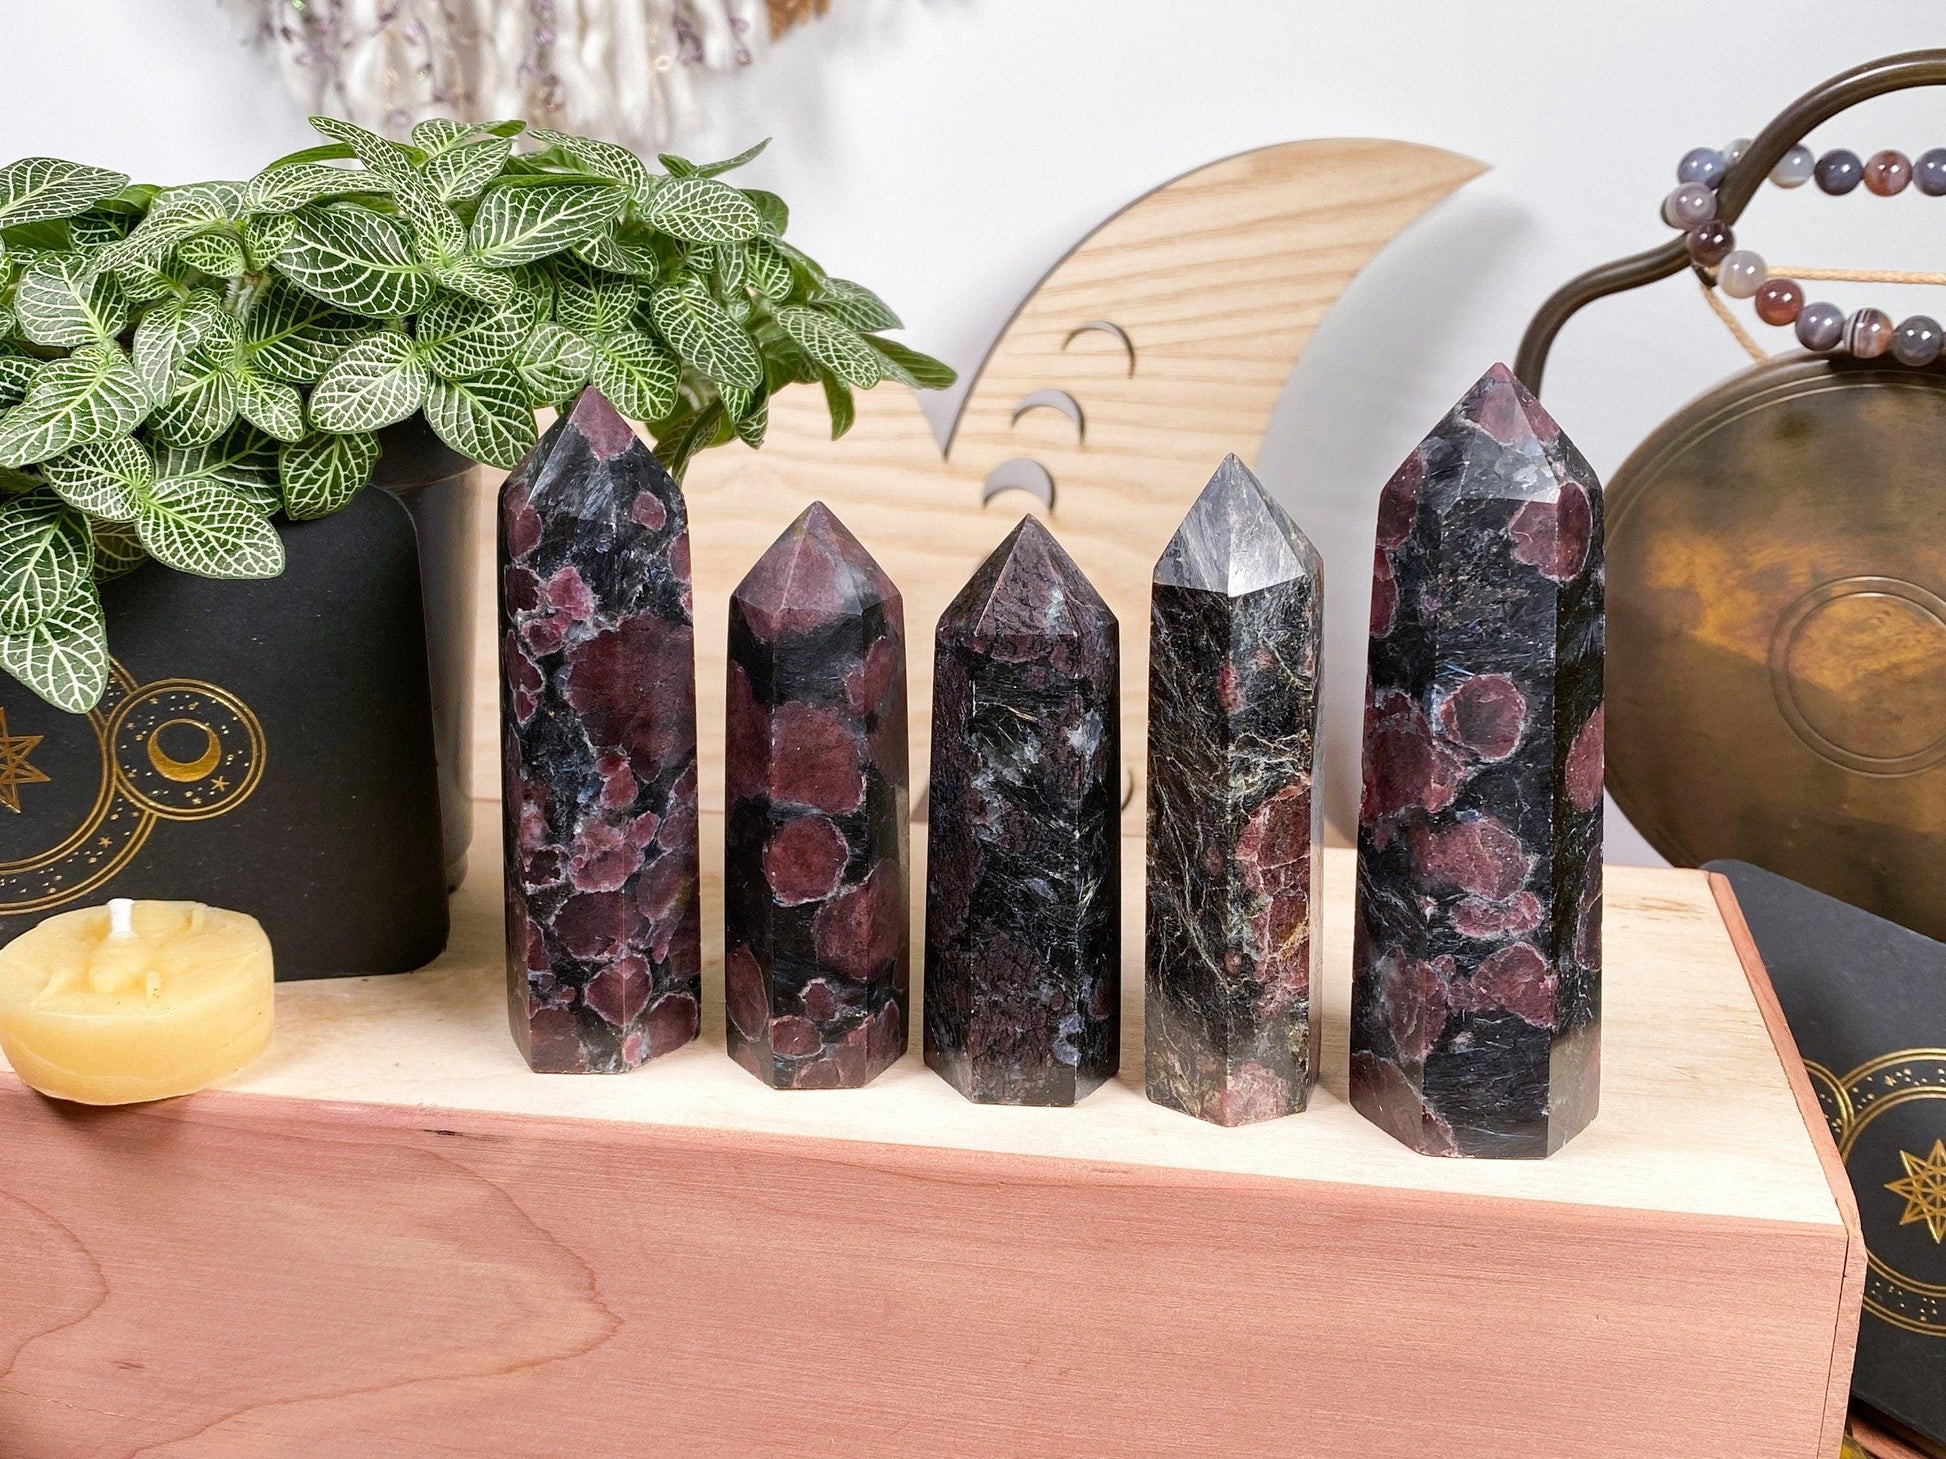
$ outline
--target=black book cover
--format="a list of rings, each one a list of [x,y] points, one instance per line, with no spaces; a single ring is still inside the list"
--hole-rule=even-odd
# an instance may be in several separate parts
[[[1946,945],[1742,861],[1709,863],[1731,881],[1844,1160],[1856,1197],[1870,1259],[1853,1386],[1855,1398],[1930,1442],[1946,1445]]]
[[[436,957],[447,938],[448,916],[416,534],[406,508],[385,492],[364,491],[342,513],[304,524],[278,523],[288,558],[283,576],[259,581],[211,581],[149,564],[102,587],[112,659],[109,690],[91,714],[65,714],[0,674],[0,943],[49,914],[120,897],[197,900],[257,916],[271,940],[278,978],[407,971]]]

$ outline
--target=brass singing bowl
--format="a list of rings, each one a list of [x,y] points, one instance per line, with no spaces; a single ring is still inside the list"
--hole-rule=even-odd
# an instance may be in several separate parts
[[[1946,371],[1797,355],[1750,369],[1687,406],[1645,441],[1610,480],[1607,498],[1607,781],[1620,807],[1659,853],[1684,866],[1726,856],[1748,860],[1938,938],[1946,938],[1946,383]]]

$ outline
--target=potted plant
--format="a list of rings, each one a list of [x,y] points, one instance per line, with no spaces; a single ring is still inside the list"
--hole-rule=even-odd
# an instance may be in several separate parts
[[[891,379],[922,388],[950,384],[950,369],[882,335],[900,321],[871,290],[829,274],[784,238],[789,212],[778,196],[722,180],[762,148],[708,166],[665,155],[658,173],[621,146],[510,122],[485,126],[430,119],[402,143],[320,116],[324,144],[278,160],[249,180],[156,188],[85,164],[29,157],[0,170],[0,665],[53,705],[81,713],[100,700],[110,667],[98,582],[146,562],[218,579],[277,576],[285,558],[274,517],[301,521],[338,511],[371,480],[386,429],[417,422],[460,458],[510,468],[535,441],[535,409],[564,403],[589,381],[650,430],[663,463],[678,476],[697,450],[734,439],[761,444],[769,394],[793,381],[824,388],[836,436],[852,421],[851,391]]]

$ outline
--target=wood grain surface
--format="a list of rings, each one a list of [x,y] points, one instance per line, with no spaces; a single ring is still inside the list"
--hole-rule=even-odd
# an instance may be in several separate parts
[[[1743,964],[1702,872],[1611,871],[1604,1110],[1590,1131],[1546,1163],[1457,1162],[1418,1158],[1357,1117],[1343,1100],[1351,856],[1327,854],[1325,1080],[1307,1114],[1228,1131],[1147,1104],[1132,1031],[1121,1078],[1071,1110],[1006,1110],[967,1104],[912,1055],[865,1091],[772,1092],[730,1062],[723,1048],[716,881],[707,879],[706,1031],[698,1044],[622,1077],[539,1077],[524,1070],[504,1026],[493,804],[482,802],[478,855],[447,958],[417,975],[282,985],[271,1053],[223,1089],[163,1104],[99,1112],[56,1105],[1,1074],[0,1453],[11,1459],[268,1459],[358,1456],[1266,1454],[1548,1459],[1704,1452],[1811,1459],[1834,1452],[1830,1400],[1850,1372],[1843,1325],[1856,1316],[1856,1238],[1764,1017],[1762,967]],[[1126,1027],[1140,1030],[1140,977],[1126,978]],[[1127,929],[1141,916],[1131,877]]]

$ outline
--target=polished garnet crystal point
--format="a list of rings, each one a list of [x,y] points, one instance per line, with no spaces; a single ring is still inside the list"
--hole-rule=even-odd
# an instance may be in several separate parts
[[[1120,786],[1117,621],[1074,562],[1039,522],[1027,517],[989,556],[943,614],[936,630],[926,917],[925,1053],[928,1063],[968,1098],[986,1103],[1072,1104],[1117,1072],[1119,1048]]]
[[[1319,1025],[1313,1008],[1321,953],[1313,900],[1320,883],[1319,797],[1313,792],[1322,627],[1322,563],[1313,545],[1234,455],[1220,466],[1159,559],[1152,586],[1149,681],[1146,967],[1146,1079],[1149,1098],[1215,1123],[1234,1125],[1302,1111],[1316,1077]]]
[[[619,1072],[682,1044],[697,1034],[700,980],[693,634],[686,511],[678,486],[599,391],[589,387],[510,475],[500,494],[498,545],[508,1003],[512,1031],[529,1065],[539,1072]]]
[[[1557,1149],[1593,1119],[1598,1102],[1604,625],[1601,488],[1592,470],[1536,399],[1501,365],[1493,367],[1387,482],[1379,502],[1365,719],[1351,1048],[1351,1093],[1357,1109],[1418,1151],[1449,1155],[1537,1158]]]
[[[909,1022],[908,757],[902,598],[876,562],[824,504],[813,503],[767,550],[732,594],[729,612],[725,925],[728,1048],[738,1062],[775,1088],[855,1088],[872,1080],[904,1052]]]

